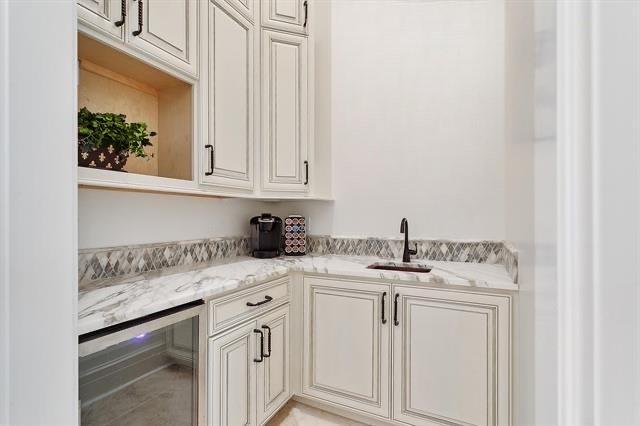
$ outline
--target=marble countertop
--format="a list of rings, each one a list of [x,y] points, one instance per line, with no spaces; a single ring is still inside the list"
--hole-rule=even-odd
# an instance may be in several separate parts
[[[210,264],[167,269],[124,278],[113,278],[95,282],[80,288],[78,307],[78,334],[86,333],[196,300],[210,298],[252,286],[265,281],[287,275],[291,271],[328,274],[361,278],[372,278],[415,284],[457,286],[517,291],[519,286],[513,282],[503,265],[419,260],[412,263],[432,266],[431,273],[417,273],[367,269],[366,266],[376,262],[387,262],[391,260],[372,257],[342,256],[336,255],[310,256],[284,257],[272,259],[257,259],[249,257],[236,257]]]

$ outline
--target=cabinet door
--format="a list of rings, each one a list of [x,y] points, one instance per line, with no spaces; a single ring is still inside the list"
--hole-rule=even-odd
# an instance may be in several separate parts
[[[208,421],[210,425],[221,426],[256,425],[255,408],[256,364],[254,360],[259,353],[259,334],[254,332],[257,323],[252,323],[236,328],[229,332],[210,339],[209,343],[208,394]]]
[[[183,70],[192,75],[196,75],[197,33],[197,12],[198,2],[194,0],[129,0],[129,20],[128,39],[129,43],[145,53],[168,64]]]
[[[124,41],[126,8],[129,0],[78,0],[78,18],[84,24],[103,33]]]
[[[263,121],[263,189],[270,190],[305,192],[308,186],[308,167],[307,161],[308,125],[307,84],[308,73],[307,60],[307,37],[262,30],[262,75],[263,105],[262,109]]]
[[[263,26],[290,32],[305,34],[308,22],[308,0],[265,0],[262,5],[262,24]]]
[[[259,327],[265,334],[265,343],[264,352],[267,356],[262,363],[257,364],[257,416],[258,424],[262,424],[284,404],[291,397],[290,386],[289,358],[290,334],[290,322],[289,304],[264,316],[258,320]]]
[[[247,19],[222,0],[214,2],[209,2],[208,31],[207,73],[208,77],[207,114],[208,122],[206,143],[203,147],[203,159],[202,182],[206,184],[214,184],[231,187],[249,189],[253,188],[254,95],[254,27]]]
[[[388,320],[390,287],[382,284],[363,283],[345,280],[304,277],[304,338],[303,393],[324,400],[385,417],[389,416],[389,402],[390,350],[389,329],[391,324]]]
[[[398,298],[398,324],[393,327],[394,387],[393,419],[412,425],[439,425],[444,424],[469,425],[511,425],[510,373],[510,317],[510,298],[506,296],[476,294],[429,289],[420,289],[398,286],[393,289]]]

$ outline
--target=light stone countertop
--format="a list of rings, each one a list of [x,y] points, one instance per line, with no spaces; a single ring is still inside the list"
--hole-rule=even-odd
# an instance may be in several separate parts
[[[199,299],[206,299],[250,287],[259,283],[287,275],[291,271],[337,275],[358,278],[381,279],[412,284],[421,283],[427,285],[472,287],[476,288],[518,291],[518,285],[513,282],[503,265],[422,260],[411,262],[416,264],[429,265],[434,269],[429,273],[417,273],[367,269],[366,266],[376,262],[387,262],[391,260],[371,257],[329,255],[317,256],[308,255],[300,257],[283,257],[272,259],[257,259],[249,257],[237,257],[210,264],[172,268],[124,278],[114,278],[93,283],[80,288],[78,307],[78,334],[83,334]]]

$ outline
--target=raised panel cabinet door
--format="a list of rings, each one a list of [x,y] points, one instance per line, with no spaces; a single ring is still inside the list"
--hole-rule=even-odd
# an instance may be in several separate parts
[[[196,72],[197,38],[197,10],[199,2],[195,0],[129,0],[129,15],[128,42],[140,50],[155,58],[195,76]]]
[[[394,392],[393,419],[416,426],[449,424],[456,425],[511,425],[511,304],[509,296],[476,294],[452,291],[395,286],[394,302],[397,296],[397,321],[393,328],[393,362]]]
[[[304,337],[303,394],[368,413],[388,418],[390,406],[390,325],[388,307],[390,287],[384,284],[364,283],[347,280],[304,277]]]
[[[100,32],[120,40],[124,40],[126,22],[127,4],[130,0],[78,0],[78,18],[80,22],[89,27]]]
[[[259,358],[259,334],[255,332],[257,323],[252,322],[209,340],[208,393],[208,423],[212,426],[221,426],[256,425],[255,395],[256,377],[256,359]]]
[[[262,130],[263,140],[263,189],[284,191],[305,192],[308,187],[308,165],[307,161],[308,127],[307,82],[308,78],[307,53],[307,37],[262,30],[262,106],[263,126]]]
[[[203,147],[203,159],[202,182],[235,188],[251,189],[253,185],[254,99],[254,26],[244,17],[223,0],[209,2],[208,15],[208,33],[207,72],[208,84],[207,105],[208,109],[207,116],[208,120],[207,141]]]
[[[306,34],[309,17],[308,0],[267,0],[262,2],[262,26],[302,34]]]
[[[257,416],[258,424],[263,425],[268,418],[278,410],[291,397],[290,376],[290,312],[289,305],[286,305],[258,319],[258,326],[265,332],[265,343],[264,352],[266,357],[263,362],[257,365]]]

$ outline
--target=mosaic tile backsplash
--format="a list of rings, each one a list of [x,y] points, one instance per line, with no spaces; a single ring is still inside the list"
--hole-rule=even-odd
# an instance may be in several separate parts
[[[131,275],[177,266],[192,265],[200,264],[229,257],[249,255],[249,237],[231,237],[211,239],[182,241],[156,244],[150,244],[114,247],[108,248],[80,250],[78,263],[79,283],[82,284],[100,279]]]
[[[127,246],[80,250],[78,264],[80,285],[100,279],[132,275],[177,266],[196,265],[231,257],[249,255],[249,237],[222,238]],[[447,261],[502,264],[516,283],[518,275],[518,252],[508,243],[494,241],[410,240],[411,249],[417,245],[417,259]],[[403,239],[353,238],[307,235],[307,253],[323,255],[328,254],[342,255],[375,256],[383,258],[402,258]]]
[[[427,260],[498,264],[503,264],[515,283],[517,281],[518,254],[514,247],[507,243],[499,241],[464,241],[442,240],[410,240],[410,248],[417,247],[417,254],[412,258]],[[323,254],[373,256],[384,258],[402,258],[404,243],[404,239],[359,238],[320,236],[307,236],[307,243],[308,251],[313,254]]]

